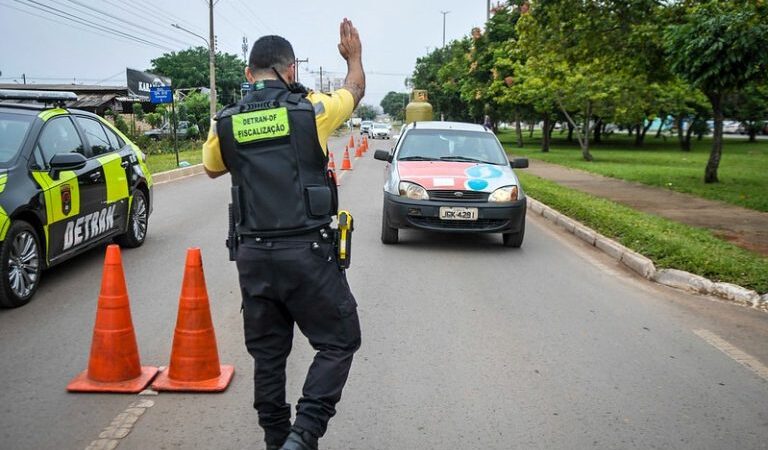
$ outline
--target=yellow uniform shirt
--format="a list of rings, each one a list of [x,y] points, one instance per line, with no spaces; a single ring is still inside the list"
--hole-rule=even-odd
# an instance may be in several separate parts
[[[345,89],[340,89],[330,94],[311,92],[307,98],[314,106],[318,138],[323,150],[327,155],[327,140],[334,131],[351,116],[354,108],[354,99],[351,93]],[[222,158],[219,141],[216,131],[216,123],[212,121],[207,140],[203,145],[203,165],[209,172],[222,172],[227,170]]]

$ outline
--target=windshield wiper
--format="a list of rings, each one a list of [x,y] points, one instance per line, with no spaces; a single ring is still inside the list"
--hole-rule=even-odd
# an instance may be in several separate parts
[[[404,161],[436,161],[440,159],[430,157],[422,156],[405,156],[407,157],[402,157],[397,160]]]
[[[452,161],[456,161],[475,162],[489,164],[495,164],[495,163],[474,158],[461,156],[442,156],[444,157],[440,157],[440,160]]]

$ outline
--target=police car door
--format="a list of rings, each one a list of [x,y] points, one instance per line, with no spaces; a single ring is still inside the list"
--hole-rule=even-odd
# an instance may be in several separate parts
[[[81,135],[69,116],[60,116],[48,120],[43,129],[34,150],[36,166],[32,171],[33,176],[42,189],[46,215],[45,229],[48,261],[52,263],[57,259],[76,252],[84,247],[96,237],[114,226],[106,215],[99,214],[106,195],[106,187],[101,165],[97,159],[89,159],[83,168],[75,171],[63,171],[53,178],[49,164],[51,158],[58,153],[80,153],[87,157],[86,148]]]

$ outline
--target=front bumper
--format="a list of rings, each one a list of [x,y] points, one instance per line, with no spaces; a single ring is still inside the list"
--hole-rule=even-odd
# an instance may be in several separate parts
[[[410,228],[443,232],[478,233],[513,233],[521,231],[525,218],[527,206],[526,198],[511,203],[499,204],[484,202],[465,202],[422,200],[412,200],[384,192],[384,209],[385,219],[391,228]],[[478,209],[478,219],[473,221],[455,220],[443,220],[439,218],[439,208],[443,206],[466,207],[473,207]]]

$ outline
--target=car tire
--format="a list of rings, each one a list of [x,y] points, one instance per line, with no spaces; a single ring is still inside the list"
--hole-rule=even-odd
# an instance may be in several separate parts
[[[20,220],[13,222],[8,231],[0,253],[0,306],[7,308],[13,308],[21,306],[29,302],[34,295],[39,285],[43,267],[42,251],[40,245],[40,240],[36,231],[28,222]]]
[[[139,188],[134,192],[128,221],[127,230],[124,234],[117,236],[115,240],[120,246],[128,248],[135,248],[140,246],[145,242],[148,226],[148,206],[145,194]]]
[[[383,209],[382,217],[381,238],[381,242],[386,245],[390,245],[397,244],[399,240],[399,230],[396,228],[390,227],[387,219],[386,212],[386,206]]]
[[[522,226],[519,232],[513,233],[506,233],[502,234],[503,244],[506,247],[517,248],[521,247],[524,239],[525,229],[525,223],[524,220]]]

